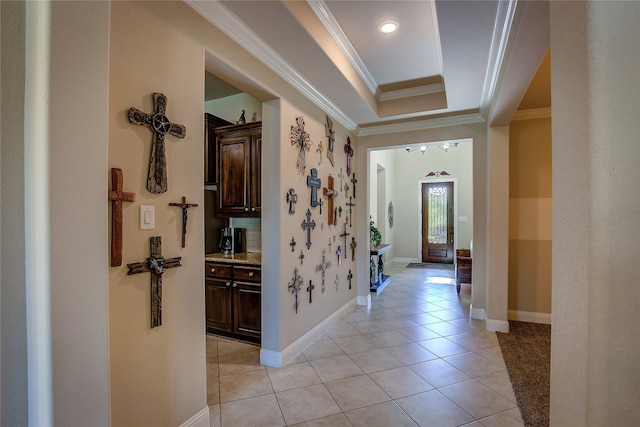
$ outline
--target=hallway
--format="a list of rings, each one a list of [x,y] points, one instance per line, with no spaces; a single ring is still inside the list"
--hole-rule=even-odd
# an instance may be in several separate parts
[[[259,365],[259,347],[212,335],[207,335],[207,384],[211,426],[406,426],[519,426],[523,425],[495,333],[485,331],[482,322],[469,319],[470,285],[463,284],[460,296],[456,295],[453,271],[406,268],[404,263],[387,263],[384,273],[392,275],[391,283],[379,294],[372,294],[371,307],[358,306],[311,345],[289,365],[280,370]]]

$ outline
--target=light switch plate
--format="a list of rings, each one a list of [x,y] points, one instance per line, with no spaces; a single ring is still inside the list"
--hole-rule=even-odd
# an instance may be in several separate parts
[[[140,205],[140,230],[153,230],[155,227],[155,206],[144,206]]]

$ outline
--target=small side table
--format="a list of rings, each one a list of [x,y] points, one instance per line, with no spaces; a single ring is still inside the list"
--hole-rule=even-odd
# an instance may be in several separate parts
[[[391,281],[391,276],[383,274],[384,266],[382,255],[392,249],[392,244],[381,244],[374,248],[370,249],[370,292],[378,292]]]

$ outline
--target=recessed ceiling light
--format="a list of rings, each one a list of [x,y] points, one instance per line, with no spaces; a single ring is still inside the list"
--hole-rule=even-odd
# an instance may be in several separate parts
[[[391,33],[397,30],[399,26],[398,22],[391,20],[386,20],[382,22],[381,22],[378,27],[379,31],[386,34]]]

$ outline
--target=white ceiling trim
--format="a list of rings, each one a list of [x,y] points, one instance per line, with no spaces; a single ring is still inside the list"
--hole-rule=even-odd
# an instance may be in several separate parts
[[[208,21],[229,36],[251,54],[295,88],[327,114],[351,131],[356,131],[358,127],[343,111],[316,89],[256,34],[245,26],[239,19],[218,1],[183,0]]]
[[[527,120],[543,118],[551,118],[551,107],[543,107],[545,108],[540,108],[521,110],[516,111],[511,121],[523,120]]]
[[[510,0],[508,1],[499,1],[497,8],[496,17],[490,50],[482,96],[480,106],[480,115],[486,119],[494,99],[495,92],[503,70],[503,64],[514,19],[518,0]]]
[[[411,97],[431,94],[436,93],[445,92],[444,83],[434,83],[436,84],[424,85],[410,88],[402,89],[391,91],[382,92],[379,97],[379,101],[386,101],[391,100]]]
[[[361,128],[357,135],[359,136],[367,136],[402,132],[420,130],[469,124],[476,123],[482,123],[486,121],[478,112],[469,114],[438,118],[398,123],[380,125]]]
[[[330,11],[323,0],[307,0],[308,4],[315,13],[343,52],[350,62],[358,74],[363,80],[373,96],[376,94],[378,87],[374,79],[357,53],[357,52],[341,28],[334,16]]]

